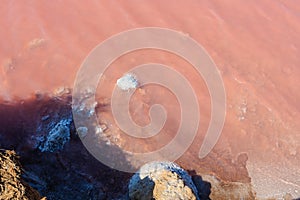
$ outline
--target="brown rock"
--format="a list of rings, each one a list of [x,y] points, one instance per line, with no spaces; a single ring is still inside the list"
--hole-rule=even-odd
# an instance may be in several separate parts
[[[129,185],[129,198],[132,200],[149,200],[153,199],[158,200],[198,200],[197,191],[188,173],[173,163],[167,162],[154,162],[144,165],[131,179]]]
[[[21,179],[21,167],[15,152],[13,151],[5,151],[1,150],[0,155],[0,199],[10,200],[14,199],[23,200],[40,200],[40,199],[44,200],[47,198],[42,198],[38,192],[36,190],[32,188],[26,183]]]

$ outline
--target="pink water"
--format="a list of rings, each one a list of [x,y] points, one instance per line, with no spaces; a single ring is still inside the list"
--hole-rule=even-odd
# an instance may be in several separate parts
[[[199,92],[198,99],[202,116],[199,134],[191,148],[179,161],[183,167],[203,171],[212,171],[224,179],[248,182],[250,174],[252,184],[260,198],[289,193],[296,197],[300,197],[300,125],[300,95],[299,91],[300,79],[300,4],[296,1],[260,1],[181,1],[174,3],[158,1],[58,1],[54,3],[50,1],[5,1],[1,3],[0,34],[2,40],[0,44],[0,98],[6,101],[31,98],[33,93],[53,93],[61,87],[72,87],[77,72],[83,60],[96,45],[113,35],[129,29],[148,26],[164,27],[180,31],[187,34],[203,45],[216,63],[222,75],[227,95],[227,113],[226,122],[220,139],[212,154],[205,160],[199,161],[196,156],[209,122],[210,115],[208,91],[202,79],[195,74],[184,61],[166,53],[145,51],[123,57],[112,64],[111,71],[107,72],[108,81],[105,90],[98,94],[98,98],[107,97],[117,78],[132,66],[150,61],[156,61],[171,65],[185,75]],[[137,122],[143,124],[147,123],[147,107],[139,104],[144,101],[158,101],[164,104],[172,117],[167,123],[165,129],[169,134],[163,139],[152,138],[148,150],[161,145],[171,137],[178,120],[178,108],[173,96],[160,90],[149,88],[148,97],[135,96],[132,102],[131,109]],[[242,153],[246,153],[248,157],[247,165],[240,166],[237,156]],[[109,110],[103,113],[106,120],[112,119]],[[115,67],[122,64],[122,68]]]

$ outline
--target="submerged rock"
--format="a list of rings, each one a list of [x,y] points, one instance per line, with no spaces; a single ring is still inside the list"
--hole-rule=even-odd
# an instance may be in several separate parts
[[[61,121],[54,126],[54,127],[49,133],[46,138],[39,147],[40,151],[45,152],[55,152],[63,149],[64,145],[70,140],[70,120],[61,120]]]
[[[129,198],[132,200],[149,200],[153,199],[158,200],[199,200],[199,197],[197,195],[197,190],[191,178],[188,173],[177,165],[173,163],[169,162],[153,162],[145,165],[132,177],[129,183],[128,190],[129,188]]]
[[[84,138],[87,134],[88,132],[88,128],[86,127],[78,127],[77,129],[77,133],[80,138]]]
[[[252,189],[251,183],[231,182],[229,182],[223,181],[214,176],[210,175],[203,175],[202,177],[205,182],[209,182],[211,186],[211,191],[210,198],[214,200],[214,199],[223,200],[231,199],[232,200],[241,200],[239,199],[247,200],[251,200],[256,199],[255,195]],[[194,181],[195,184],[198,185],[198,182]]]

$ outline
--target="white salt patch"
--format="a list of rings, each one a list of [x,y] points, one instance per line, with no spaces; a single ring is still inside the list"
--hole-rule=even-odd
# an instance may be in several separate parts
[[[119,88],[126,91],[126,90],[135,89],[137,88],[139,84],[137,79],[136,78],[133,74],[128,74],[124,75],[124,76],[117,80],[117,84]]]
[[[97,125],[95,128],[96,135],[97,134],[102,134],[103,132],[102,128],[100,127],[102,126]]]

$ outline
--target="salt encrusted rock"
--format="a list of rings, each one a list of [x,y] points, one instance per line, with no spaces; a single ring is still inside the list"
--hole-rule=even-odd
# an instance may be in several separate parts
[[[78,127],[77,129],[77,133],[80,138],[84,138],[87,134],[88,132],[88,128],[86,127]]]
[[[132,200],[149,200],[153,199],[158,200],[199,200],[197,190],[191,178],[188,173],[177,165],[173,163],[169,162],[154,162],[144,165],[131,179],[128,187],[129,191],[129,198]]]
[[[136,89],[139,85],[139,83],[135,76],[136,75],[131,74],[127,74],[125,75],[119,79],[117,81],[117,86],[122,90],[127,91],[125,90]]]
[[[39,147],[40,151],[45,152],[55,152],[63,149],[64,145],[70,140],[70,120],[66,119],[64,119],[62,120],[54,126],[48,134],[46,138],[41,141],[42,144]]]

